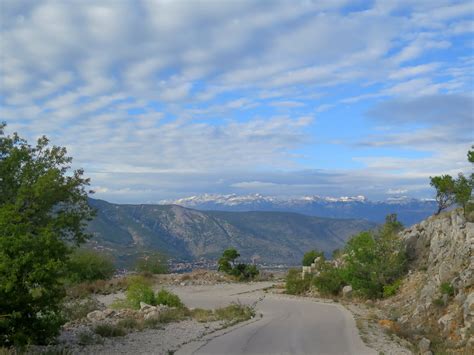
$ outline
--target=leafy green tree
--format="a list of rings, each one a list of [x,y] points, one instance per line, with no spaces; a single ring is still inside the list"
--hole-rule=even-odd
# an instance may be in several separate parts
[[[235,261],[240,255],[236,249],[234,248],[228,248],[230,249],[226,249],[223,253],[223,258],[227,259],[232,265],[233,266]]]
[[[472,152],[470,149],[467,154],[468,158],[468,160],[469,162],[474,163],[474,149],[474,145],[470,147],[473,149]]]
[[[111,278],[115,272],[115,268],[113,260],[109,255],[91,250],[83,249],[79,249],[73,252],[68,263],[68,279],[73,282],[80,282],[100,280],[105,280]]]
[[[453,178],[449,175],[443,175],[441,176],[430,177],[430,185],[436,189],[436,200],[438,204],[438,209],[436,213],[437,215],[443,210],[451,206],[455,201],[455,182]]]
[[[237,250],[233,248],[229,248],[223,252],[222,257],[218,261],[218,270],[234,276],[241,280],[249,280],[254,278],[260,273],[255,265],[251,265],[242,263],[236,264],[235,261],[240,255]]]
[[[318,256],[319,258],[320,256],[321,260],[324,260],[324,253],[317,250],[312,250],[305,253],[302,260],[302,265],[305,266],[310,266]]]
[[[469,201],[471,197],[473,188],[473,180],[466,178],[463,174],[459,174],[457,179],[454,182],[454,198],[456,203],[462,207],[465,212],[466,209],[466,205]]]
[[[65,148],[50,146],[47,137],[40,137],[35,146],[31,146],[17,134],[5,135],[6,124],[0,124],[0,345],[19,345],[29,343],[47,343],[58,333],[61,322],[59,305],[65,293],[61,281],[64,277],[68,258],[73,244],[79,244],[87,239],[88,235],[84,231],[85,223],[93,217],[93,212],[87,202],[86,186],[89,185],[89,179],[84,178],[82,170],[71,171],[70,166],[72,159],[68,156]]]
[[[218,270],[227,273],[231,273],[232,270],[234,266],[235,261],[240,255],[235,248],[229,248],[224,251],[222,256],[218,261]]]

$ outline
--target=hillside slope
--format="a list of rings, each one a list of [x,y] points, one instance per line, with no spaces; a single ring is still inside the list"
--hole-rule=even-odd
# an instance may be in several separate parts
[[[400,329],[418,343],[423,337],[431,341],[431,349],[438,353],[445,353],[449,350],[456,349],[470,353],[474,353],[474,229],[474,223],[467,222],[460,210],[456,210],[432,217],[404,231],[401,235],[405,241],[410,261],[410,272],[404,281],[398,295],[381,302],[381,306],[385,309],[391,311],[393,317],[397,322]]]
[[[89,224],[89,230],[94,236],[92,241],[96,246],[111,249],[117,254],[128,254],[143,250],[153,249],[162,251],[173,257],[182,259],[217,258],[223,250],[231,246],[236,247],[244,259],[257,258],[262,262],[292,264],[299,263],[303,254],[310,249],[317,248],[329,253],[333,250],[341,247],[350,236],[361,231],[373,228],[376,224],[362,220],[320,218],[293,213],[275,212],[230,212],[198,211],[174,205],[124,205],[112,204],[104,201],[91,199],[89,204],[97,210],[97,217]]]

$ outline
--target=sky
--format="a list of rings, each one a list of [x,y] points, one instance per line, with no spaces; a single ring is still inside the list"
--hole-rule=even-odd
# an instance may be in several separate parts
[[[420,0],[355,1],[351,0],[289,1],[106,0],[37,1],[0,0],[0,121],[7,122],[7,133],[16,131],[31,142],[45,134],[53,144],[67,147],[75,168],[84,168],[97,197],[113,202],[148,203],[206,193],[262,194],[283,197],[311,195],[330,196],[364,195],[375,201],[397,196],[433,198],[428,176],[472,171],[465,154],[474,142],[473,72],[474,66],[474,1]]]

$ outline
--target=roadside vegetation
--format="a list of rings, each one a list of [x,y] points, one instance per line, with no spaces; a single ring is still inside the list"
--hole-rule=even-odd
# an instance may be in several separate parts
[[[240,257],[240,255],[237,250],[233,248],[229,248],[224,251],[221,258],[218,261],[218,271],[222,271],[229,275],[234,276],[237,280],[242,281],[247,281],[255,279],[259,275],[259,271],[256,265],[251,264],[239,263],[236,262],[236,259]]]
[[[286,283],[287,294],[302,294],[306,292],[313,286],[322,294],[328,296],[337,296],[345,285],[351,285],[355,293],[361,297],[372,298],[379,298],[394,293],[399,284],[399,279],[406,271],[406,255],[401,241],[397,234],[404,226],[397,220],[396,215],[388,215],[384,225],[375,231],[363,232],[351,238],[342,251],[338,253],[338,258],[331,261],[326,259],[322,253],[312,251],[303,259],[303,265],[309,259],[308,255],[316,256],[317,261],[314,272],[306,275],[304,280],[299,270],[290,270],[287,276]]]

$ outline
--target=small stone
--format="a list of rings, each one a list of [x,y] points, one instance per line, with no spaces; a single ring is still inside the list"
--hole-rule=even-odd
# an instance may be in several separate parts
[[[418,347],[421,353],[423,353],[429,351],[431,342],[430,340],[426,338],[422,338],[418,343]]]

